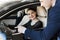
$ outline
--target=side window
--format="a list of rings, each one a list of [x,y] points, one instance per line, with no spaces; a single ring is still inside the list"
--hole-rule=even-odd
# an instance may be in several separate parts
[[[13,14],[11,14],[7,16],[7,17],[2,20],[2,22],[6,23],[8,25],[15,25],[16,17],[17,19],[17,14],[15,13]]]
[[[6,16],[8,17],[5,17],[1,22],[1,23],[5,23],[8,27],[12,28],[18,25],[22,19],[24,15],[25,15],[24,10],[19,11],[18,9],[17,11],[10,12],[12,13]]]

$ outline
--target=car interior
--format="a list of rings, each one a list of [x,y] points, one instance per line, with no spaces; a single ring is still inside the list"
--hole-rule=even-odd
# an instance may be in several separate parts
[[[20,33],[18,33],[18,30],[17,30],[18,28],[17,28],[17,25],[22,25],[28,22],[30,19],[28,18],[28,15],[26,14],[27,12],[26,12],[27,8],[24,9],[24,8],[22,10],[20,9],[14,11],[15,11],[11,12],[11,14],[9,14],[8,16],[3,18],[3,20],[1,20],[1,24],[3,24],[6,28],[7,29],[7,40],[17,40],[18,39],[18,40],[26,40],[24,39],[24,34],[20,34]],[[47,12],[45,12],[45,11],[43,12],[42,10],[43,10],[42,7],[39,6],[37,6],[37,12],[39,16],[38,17],[39,20],[41,20],[43,22],[43,28],[42,29],[44,29],[46,27],[47,24]],[[27,38],[27,40],[32,40],[30,38]],[[54,37],[55,39],[52,40],[55,40],[56,39],[56,37]],[[40,11],[42,11],[40,12]],[[28,20],[26,21],[26,20]],[[40,9],[41,9],[41,10]]]

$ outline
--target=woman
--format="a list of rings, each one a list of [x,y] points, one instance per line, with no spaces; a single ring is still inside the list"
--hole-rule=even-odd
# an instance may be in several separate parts
[[[37,8],[33,7],[29,7],[31,8],[28,8],[27,13],[30,20],[29,22],[23,25],[25,27],[29,29],[30,29],[30,31],[29,31],[25,34],[25,38],[29,37],[31,33],[31,30],[37,31],[38,31],[43,27],[43,23],[36,17],[38,17],[37,12]]]
[[[33,7],[35,8],[31,7],[29,9],[28,7],[27,13],[30,20],[29,22],[23,25],[23,26],[32,30],[36,30],[36,31],[43,27],[43,25],[41,21],[36,17],[38,17],[37,12],[37,8]]]

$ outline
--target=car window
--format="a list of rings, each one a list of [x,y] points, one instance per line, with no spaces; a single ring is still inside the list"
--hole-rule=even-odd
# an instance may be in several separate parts
[[[24,14],[24,12],[22,10],[18,11],[20,10],[12,12],[11,11],[11,15],[10,13],[7,17],[3,18],[2,22],[4,22],[8,25],[15,25],[17,19],[20,18],[20,22]]]

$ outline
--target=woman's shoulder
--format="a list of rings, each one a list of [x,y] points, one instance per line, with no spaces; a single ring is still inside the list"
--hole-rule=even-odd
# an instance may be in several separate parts
[[[39,20],[36,22],[41,23],[43,22]]]
[[[42,25],[43,23],[43,22],[39,20],[34,24],[38,25]]]

